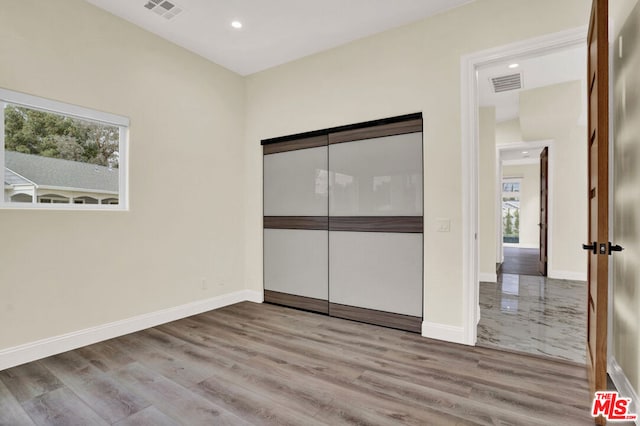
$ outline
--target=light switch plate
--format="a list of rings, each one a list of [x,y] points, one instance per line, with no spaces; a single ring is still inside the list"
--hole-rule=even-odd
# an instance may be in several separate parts
[[[451,223],[450,219],[444,218],[438,218],[436,219],[437,227],[437,232],[450,232],[451,224]]]

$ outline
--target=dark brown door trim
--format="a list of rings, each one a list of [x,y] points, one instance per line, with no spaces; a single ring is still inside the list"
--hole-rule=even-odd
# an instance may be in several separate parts
[[[408,233],[423,233],[423,216],[329,216],[329,231],[375,232]]]
[[[422,112],[386,118],[364,122],[336,127],[313,131],[290,135],[273,138],[265,139],[261,141],[261,145],[265,146],[273,144],[280,144],[285,142],[308,139],[320,136],[326,136],[332,133],[346,132],[361,129],[365,129],[374,128],[391,124],[407,122],[419,120],[420,122],[420,130],[415,130],[412,132],[418,132],[422,131]],[[400,131],[400,133],[392,133],[395,134],[401,134],[407,132]],[[399,125],[401,129],[403,126]]]
[[[265,155],[303,149],[327,146],[328,142],[328,135],[321,135],[305,138],[297,139],[275,143],[263,146],[263,154]]]
[[[334,317],[352,320],[403,330],[417,333],[421,333],[422,318],[418,317],[370,309],[345,305],[333,303],[329,303],[329,314]]]
[[[282,229],[315,230],[346,231],[359,232],[415,233],[423,233],[423,216],[417,216],[306,216],[265,216],[263,219],[263,225],[265,229]]]
[[[264,302],[286,306],[309,311],[325,314],[329,314],[329,304],[327,300],[313,298],[272,291],[268,290],[264,290]]]
[[[422,119],[417,119],[415,120],[407,121],[360,129],[348,130],[343,132],[333,133],[329,134],[329,144],[333,144],[368,139],[412,133],[422,132]]]
[[[265,216],[263,219],[265,229],[285,229],[318,230],[327,230],[329,219],[327,216]]]

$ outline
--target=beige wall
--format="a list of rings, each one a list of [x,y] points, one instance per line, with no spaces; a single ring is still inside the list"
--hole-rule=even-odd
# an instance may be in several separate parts
[[[244,105],[244,80],[234,74],[80,0],[48,1],[34,0],[1,1],[0,28],[0,87],[10,89],[130,117],[130,212],[79,212],[0,210],[0,349],[206,298],[244,288],[243,259],[244,164],[243,151]],[[201,289],[203,277],[208,289]]]
[[[515,142],[523,142],[522,132],[520,126],[520,118],[509,120],[498,123],[496,123],[496,144],[499,145]]]
[[[479,234],[479,271],[481,275],[480,280],[484,281],[489,280],[490,276],[496,274],[497,253],[496,249],[497,241],[496,216],[496,157],[495,142],[496,136],[495,113],[495,107],[480,107],[478,116],[479,128]]]
[[[616,0],[609,2],[609,9],[610,25],[610,29],[617,37],[621,31],[623,25],[626,23],[627,19],[632,12],[632,11],[639,2],[639,0]]]
[[[586,255],[580,246],[587,236],[587,159],[586,128],[578,124],[583,100],[580,82],[576,81],[522,91],[520,95],[520,118],[522,134],[525,141],[553,139],[551,166],[553,170],[550,184],[553,188],[553,205],[550,212],[552,224],[550,243],[551,257],[549,276],[564,278],[586,279]]]
[[[528,141],[543,140],[567,134],[577,125],[580,115],[583,95],[581,90],[579,81],[571,81],[528,90],[523,90],[520,95],[519,105],[520,109],[520,124],[523,140]]]
[[[614,54],[614,188],[613,241],[623,246],[625,250],[612,256],[613,279],[613,346],[610,350],[637,393],[640,393],[640,215],[640,201],[638,189],[640,185],[640,175],[638,166],[640,162],[640,150],[638,139],[640,132],[640,77],[638,73],[640,66],[640,48],[638,42],[640,31],[640,6],[637,5],[622,28],[622,57]],[[614,52],[619,53],[620,38],[616,36]]]
[[[0,211],[0,325],[0,349],[243,289],[262,290],[262,159],[259,139],[420,111],[424,114],[425,213],[424,280],[424,312],[426,321],[455,326],[462,325],[461,229],[460,58],[463,54],[587,24],[590,0],[541,1],[480,0],[429,19],[357,41],[243,79],[80,0],[40,1],[2,1],[0,26],[0,87],[124,115],[131,119],[130,175],[131,212]],[[436,217],[452,220],[451,233],[436,232]]]
[[[520,178],[520,234],[519,245],[524,247],[539,248],[539,229],[538,225],[540,216],[540,169],[539,162],[535,164],[517,165],[509,165],[503,166],[503,178]]]
[[[262,286],[262,221],[261,217],[262,159],[259,143],[261,139],[421,111],[424,116],[424,171],[425,217],[424,252],[424,313],[426,322],[462,327],[462,233],[460,85],[460,61],[461,55],[545,34],[586,25],[590,9],[590,0],[540,1],[480,0],[435,17],[364,39],[250,76],[247,80],[246,196],[247,206],[245,266],[249,288],[259,290]],[[451,233],[436,232],[436,218],[451,218]]]

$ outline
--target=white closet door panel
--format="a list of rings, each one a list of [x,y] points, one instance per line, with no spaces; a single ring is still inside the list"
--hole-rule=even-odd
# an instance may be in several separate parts
[[[328,211],[327,201],[328,193],[327,147],[319,147],[264,155],[264,216],[326,216]]]
[[[328,300],[328,231],[308,230],[298,230],[264,229],[264,289],[268,290],[325,300]]]
[[[422,316],[422,256],[422,234],[351,232],[333,232],[329,232],[329,288],[330,302],[335,303],[414,316]]]
[[[330,185],[330,216],[422,216],[423,205],[422,196],[422,133],[411,133],[399,135],[329,145]]]

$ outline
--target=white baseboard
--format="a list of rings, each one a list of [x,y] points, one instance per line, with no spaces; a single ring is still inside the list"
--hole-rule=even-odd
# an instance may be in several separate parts
[[[263,292],[248,290],[242,290],[235,292],[166,309],[73,332],[36,341],[10,348],[0,350],[0,371],[12,367],[95,343],[152,327],[201,313],[244,301],[249,301],[259,303],[263,301]]]
[[[422,336],[425,337],[454,343],[465,344],[465,337],[464,328],[460,326],[454,326],[443,324],[423,321],[422,326]]]
[[[256,303],[263,303],[264,301],[264,291],[246,290],[244,290],[245,296],[245,301],[248,301]]]
[[[638,414],[638,418],[635,422],[636,426],[640,426],[640,398],[628,379],[621,367],[613,356],[610,356],[608,360],[608,372],[621,397],[627,398],[631,398],[632,401],[630,409],[630,413]]]
[[[486,273],[480,272],[478,276],[480,282],[487,282],[496,283],[497,281],[497,274],[495,273]]]
[[[587,273],[568,271],[550,270],[547,274],[549,278],[556,279],[568,280],[581,281],[587,281]]]

